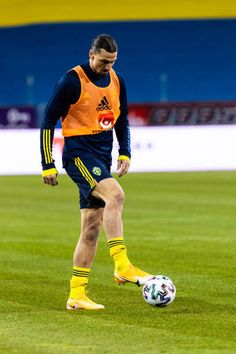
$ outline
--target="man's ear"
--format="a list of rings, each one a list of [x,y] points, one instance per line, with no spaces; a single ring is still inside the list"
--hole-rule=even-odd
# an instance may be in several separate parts
[[[94,55],[94,51],[95,50],[91,49],[89,51],[89,58],[93,59]]]

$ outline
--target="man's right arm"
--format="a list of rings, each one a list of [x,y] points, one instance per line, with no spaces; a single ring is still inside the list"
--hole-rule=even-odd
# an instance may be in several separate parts
[[[79,98],[81,89],[80,85],[80,81],[77,75],[74,71],[70,71],[64,78],[59,81],[54,91],[54,93],[47,105],[45,112],[44,118],[41,125],[40,144],[42,163],[42,167],[43,171],[42,174],[44,183],[48,184],[53,186],[57,184],[57,171],[54,162],[52,154],[53,139],[54,135],[54,130],[58,120],[62,117],[66,116],[71,104],[75,103]]]

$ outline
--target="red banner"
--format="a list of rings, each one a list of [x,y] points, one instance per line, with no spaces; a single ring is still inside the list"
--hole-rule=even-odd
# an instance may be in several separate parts
[[[143,126],[150,125],[148,126],[169,125],[200,125],[223,124],[236,124],[236,102],[224,102],[180,103],[169,103],[147,104],[129,104],[129,120],[131,126]]]

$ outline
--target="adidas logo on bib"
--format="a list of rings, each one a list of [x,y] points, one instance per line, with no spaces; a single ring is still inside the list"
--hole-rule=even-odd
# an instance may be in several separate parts
[[[111,108],[111,106],[108,101],[106,97],[107,96],[104,96],[101,101],[98,105],[96,109],[98,111],[106,110],[110,110]]]

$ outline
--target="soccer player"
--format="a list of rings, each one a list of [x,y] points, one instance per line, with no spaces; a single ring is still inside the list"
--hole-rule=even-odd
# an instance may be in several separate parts
[[[44,183],[53,186],[57,185],[57,172],[52,155],[52,149],[54,129],[59,118],[61,118],[62,128],[62,133],[64,137],[63,166],[70,177],[78,186],[80,193],[81,223],[81,234],[74,253],[73,262],[73,275],[70,282],[70,293],[66,306],[68,310],[80,309],[95,310],[104,309],[103,305],[97,304],[86,295],[89,274],[96,253],[97,243],[100,227],[102,222],[115,267],[114,276],[116,283],[120,284],[128,282],[139,285],[143,284],[153,276],[133,266],[128,257],[123,238],[122,211],[124,200],[124,193],[120,185],[112,176],[110,171],[113,136],[113,126],[115,131],[119,145],[119,155],[117,168],[119,178],[127,173],[130,165],[130,136],[126,91],[124,79],[112,69],[117,57],[117,42],[109,35],[101,34],[94,39],[89,54],[89,61],[73,68],[60,80],[55,89],[54,93],[47,106],[41,128],[41,150],[43,170],[42,174]]]

